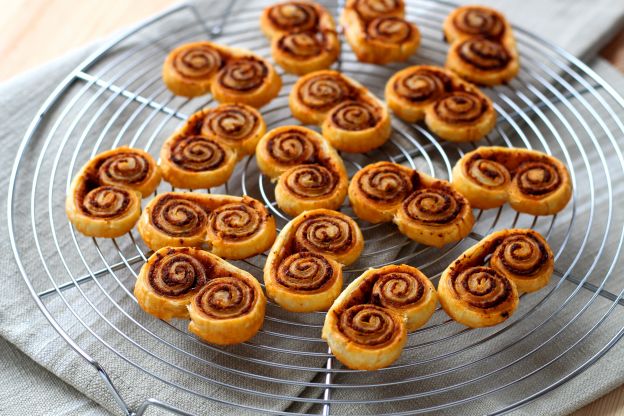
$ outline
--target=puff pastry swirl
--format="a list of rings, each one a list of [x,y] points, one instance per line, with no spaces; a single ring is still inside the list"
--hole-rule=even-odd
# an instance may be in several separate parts
[[[407,338],[407,333],[415,330],[425,324],[434,313],[437,302],[436,290],[427,277],[415,267],[404,265],[391,265],[376,269],[370,269],[352,282],[334,302],[326,316],[322,332],[322,336],[328,343],[334,355],[349,368],[363,370],[374,370],[389,366],[400,356]]]
[[[572,182],[566,166],[556,158],[535,150],[510,148],[494,146],[490,147],[481,147],[464,155],[453,168],[452,186],[469,200],[473,207],[487,209],[500,206],[508,202],[515,211],[535,215],[552,215],[564,209],[572,195]]]
[[[190,319],[189,330],[199,337],[211,343],[222,345],[236,344],[249,340],[258,332],[264,321],[266,299],[258,281],[248,273],[235,267],[216,256],[202,250],[191,248],[162,248],[153,254],[142,267],[135,285],[134,292],[140,307],[145,311],[161,319],[181,318]]]
[[[230,177],[238,160],[247,155],[254,153],[257,143],[266,130],[266,125],[261,115],[255,108],[242,104],[223,104],[216,107],[202,110],[192,115],[181,129],[164,142],[160,154],[162,172],[164,179],[175,187],[189,189],[209,188],[224,184]]]
[[[434,178],[401,165],[389,162],[378,162],[366,166],[354,175],[349,185],[349,199],[354,212],[359,218],[374,223],[393,221],[402,233],[422,244],[439,247],[463,239],[471,230],[475,222],[470,203],[460,193],[453,190],[448,182]]]
[[[169,53],[163,65],[162,75],[164,83],[174,94],[189,97],[196,97],[210,92],[218,102],[241,103],[259,108],[266,104],[276,97],[282,85],[281,78],[269,62],[247,50],[222,46],[207,41],[184,44],[179,46]]]
[[[346,196],[348,184],[348,177],[342,160],[338,154],[322,136],[308,128],[297,126],[283,126],[270,131],[260,140],[256,150],[256,160],[261,171],[268,176],[278,181],[275,190],[276,202],[283,211],[292,216],[296,216],[303,211],[318,208],[336,209],[340,207]]]
[[[510,24],[501,13],[491,8],[480,6],[464,6],[456,9],[448,15],[444,23],[443,28],[446,40],[451,43],[447,57],[446,67],[455,72],[463,78],[481,85],[496,85],[510,80],[515,77],[519,70],[519,59],[514,38]]]
[[[306,1],[288,1],[269,6],[263,10],[260,20],[260,26],[263,32],[271,42],[271,48],[273,59],[289,73],[301,75],[318,70],[328,68],[337,58],[340,52],[340,44],[332,16],[325,8],[318,4]]]
[[[65,209],[70,222],[83,234],[88,236],[113,238],[121,236],[133,228],[141,213],[141,199],[153,193],[161,179],[160,169],[152,157],[145,151],[124,146],[97,154],[83,166],[74,178],[66,198]]]
[[[458,142],[479,140],[491,131],[495,127],[496,119],[496,113],[491,100],[475,86],[462,80],[451,72],[434,66],[420,65],[406,68],[394,74],[388,81],[385,88],[385,97],[388,105],[398,117],[408,122],[415,122],[424,120],[429,129],[443,139]]]
[[[270,251],[264,267],[264,281],[268,296],[285,309],[297,312],[306,312],[327,310],[334,300],[341,293],[343,283],[342,266],[352,264],[359,256],[363,248],[364,242],[360,229],[351,218],[339,212],[323,209],[315,209],[303,213],[292,220],[283,228]]]
[[[275,220],[260,202],[247,196],[237,197],[225,195],[173,192],[160,194],[150,201],[143,212],[139,221],[138,229],[143,239],[150,249],[155,250],[165,247],[201,247],[220,257],[231,259],[243,259],[263,252],[271,247],[276,235]]]
[[[381,146],[389,139],[392,132],[389,113],[384,104],[359,83],[336,71],[322,70],[305,75],[296,82],[289,95],[289,105],[293,116],[305,124],[314,124],[321,125],[323,135],[336,150],[357,153],[366,152]]]
[[[404,12],[405,6],[403,0],[347,0],[340,19],[345,31],[345,37],[351,46],[359,61],[378,64],[384,64],[397,61],[405,61],[415,52],[420,43],[420,32],[416,25],[404,19]]]
[[[554,257],[549,245],[537,231],[525,229],[511,229],[494,232],[466,251],[443,272],[438,285],[438,296],[442,306],[449,316],[458,322],[473,328],[497,325],[511,316],[517,307],[519,301],[518,292],[533,292],[547,285],[554,269]]]

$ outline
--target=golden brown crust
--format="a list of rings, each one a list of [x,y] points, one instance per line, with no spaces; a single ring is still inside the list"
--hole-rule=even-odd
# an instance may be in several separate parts
[[[200,135],[207,138],[221,141],[237,151],[239,158],[254,153],[257,143],[266,131],[266,123],[258,110],[248,105],[240,103],[230,103],[198,111],[189,117],[182,129],[182,134],[195,135]]]
[[[534,215],[552,215],[564,209],[572,196],[572,185],[569,173],[564,164],[556,158],[534,150],[509,148],[492,146],[479,148],[466,154],[458,161],[453,169],[453,177],[452,186],[469,200],[473,207],[484,209],[498,207],[507,202],[517,211]]]
[[[451,43],[447,57],[446,67],[455,72],[463,78],[481,85],[497,85],[510,80],[515,77],[519,69],[519,59],[511,27],[506,19],[502,14],[491,8],[480,6],[465,6],[455,9],[446,19],[443,27],[446,40]]]
[[[152,157],[145,151],[124,146],[97,155],[83,166],[73,180],[66,198],[65,208],[67,216],[77,230],[87,236],[112,238],[120,236],[131,230],[141,214],[141,198],[153,193],[161,179],[160,169]]]
[[[324,7],[316,3],[309,1],[298,1],[286,1],[269,6],[264,9],[260,18],[260,27],[267,38],[272,39],[280,35],[291,33],[298,33],[309,32],[319,30],[335,30],[335,24],[331,15]]]
[[[261,253],[269,248],[275,239],[276,232],[274,219],[260,202],[250,197],[236,197],[225,195],[170,192],[157,195],[146,207],[139,221],[138,230],[146,244],[154,251],[164,247],[202,247],[221,257],[231,259],[242,259]]]
[[[219,72],[211,86],[211,92],[214,98],[220,102],[228,102],[233,103],[237,102],[244,103],[257,108],[261,107],[268,103],[279,94],[282,84],[281,79],[271,64],[267,61],[257,56],[251,55],[240,56],[229,60]]]
[[[292,220],[283,228],[270,251],[264,269],[264,280],[268,296],[285,309],[297,312],[305,312],[327,310],[342,289],[342,267],[352,263],[358,258],[363,248],[364,242],[360,229],[352,219],[339,212],[323,209],[316,209],[302,213]]]
[[[370,269],[352,282],[334,302],[327,314],[323,328],[322,335],[327,341],[334,355],[350,369],[373,370],[389,366],[398,358],[405,344],[407,333],[415,330],[425,324],[434,313],[437,302],[436,290],[428,278],[417,269],[407,265],[391,265],[376,269]]]
[[[300,78],[293,87],[289,96],[289,105],[294,117],[307,124],[316,124],[322,126],[323,135],[336,150],[358,153],[369,151],[381,146],[391,137],[391,125],[389,113],[386,106],[359,83],[336,71],[324,70],[308,74]]]
[[[261,327],[264,319],[266,299],[257,280],[248,273],[233,266],[218,257],[204,251],[192,248],[162,248],[152,255],[141,269],[134,289],[134,293],[141,308],[147,312],[161,319],[181,318],[190,319],[189,330],[208,342],[223,345],[241,343],[253,337]]]
[[[340,20],[345,29],[345,37],[351,46],[359,61],[378,64],[384,64],[392,62],[407,60],[416,50],[420,43],[420,33],[416,25],[404,19],[404,3],[399,0],[393,0],[381,2],[374,0],[349,0],[346,4],[341,15]]]
[[[189,97],[193,97],[205,94],[210,91],[215,99],[220,102],[249,104],[254,107],[260,107],[266,104],[276,97],[281,87],[281,79],[269,62],[246,50],[224,47],[208,41],[184,44],[176,48],[168,55],[163,66],[163,79],[168,88],[175,94]]]
[[[270,131],[261,138],[256,150],[256,157],[258,165],[261,171],[273,179],[277,178],[275,194],[277,204],[287,214],[295,216],[304,211],[317,208],[337,209],[341,206],[347,193],[348,181],[347,173],[341,158],[322,136],[308,128],[297,126],[283,126]]]
[[[239,159],[254,152],[258,141],[267,129],[265,123],[259,112],[254,108],[244,104],[223,104],[216,107],[202,110],[191,115],[183,127],[163,143],[160,155],[163,178],[175,187],[186,189],[210,188],[224,184],[230,177]]]
[[[289,73],[300,75],[327,68],[334,63],[340,52],[340,44],[333,19],[325,8],[317,4],[305,1],[289,1],[265,7],[260,19],[261,29],[271,41],[271,48],[273,59]]]
[[[278,64],[287,72],[297,75],[304,75],[308,73],[328,68],[335,62],[340,52],[340,43],[336,31],[327,31],[325,32],[317,31],[313,32],[294,33],[282,35],[275,39],[272,43],[271,49],[274,60]]]
[[[462,80],[451,72],[438,67],[422,65],[409,67],[398,72],[391,77],[386,85],[385,96],[389,106],[399,117],[408,122],[416,122],[424,119],[428,127],[441,138],[450,141],[473,141],[481,139],[494,128],[496,121],[496,115],[492,101],[475,86]]]
[[[217,140],[195,135],[185,135],[176,133],[164,142],[160,154],[162,174],[164,179],[175,187],[189,189],[211,188],[226,183],[233,171],[236,164],[237,154],[233,149]]]
[[[392,221],[397,224],[399,230],[410,238],[420,243],[439,247],[462,239],[471,231],[474,221],[470,203],[461,194],[453,190],[448,182],[432,178],[422,173],[397,164],[386,162],[377,162],[360,169],[353,177],[349,185],[349,199],[356,216],[373,223]]]
[[[166,85],[174,94],[189,97],[193,97],[203,95],[209,92],[212,81],[214,77],[223,66],[226,60],[230,58],[230,54],[227,48],[221,46],[210,42],[195,42],[181,45],[177,47],[169,53],[164,63],[162,72],[163,80]]]
[[[554,259],[552,251],[543,237],[537,231],[522,229],[511,229],[494,232],[466,251],[443,272],[438,285],[438,294],[441,305],[454,320],[472,328],[496,325],[511,316],[517,307],[519,301],[518,292],[538,290],[548,284],[554,268]]]

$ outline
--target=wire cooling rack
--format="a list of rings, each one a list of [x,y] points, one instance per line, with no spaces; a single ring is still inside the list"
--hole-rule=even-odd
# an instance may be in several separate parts
[[[87,238],[76,233],[64,215],[64,196],[72,176],[87,159],[103,150],[125,144],[144,148],[156,156],[163,140],[195,110],[214,104],[209,96],[190,100],[170,95],[160,79],[160,69],[167,52],[180,43],[203,39],[249,48],[268,58],[271,48],[258,29],[258,17],[266,2],[214,2],[206,8],[184,4],[146,21],[99,50],[70,73],[45,102],[24,137],[12,171],[8,203],[8,215],[11,244],[22,275],[41,311],[67,343],[96,369],[123,413],[142,415],[151,405],[181,414],[203,408],[240,413],[412,414],[436,411],[462,414],[506,413],[543,396],[583,372],[609,350],[624,334],[622,312],[624,284],[619,257],[623,237],[622,194],[616,185],[624,180],[624,163],[619,145],[624,131],[619,115],[624,114],[624,100],[586,65],[559,48],[519,28],[515,28],[523,68],[518,77],[506,85],[485,90],[493,98],[499,118],[495,131],[480,143],[539,149],[561,158],[570,170],[575,190],[573,200],[560,215],[540,218],[517,214],[507,207],[476,213],[477,223],[471,235],[464,241],[441,250],[419,246],[397,233],[393,226],[361,223],[367,245],[360,261],[346,271],[348,282],[368,267],[391,263],[408,263],[419,267],[436,283],[441,271],[463,250],[494,229],[531,226],[546,235],[556,254],[556,273],[550,285],[539,292],[523,296],[519,310],[505,324],[489,329],[469,330],[453,322],[440,309],[426,326],[411,334],[401,359],[390,367],[371,373],[348,370],[333,358],[319,335],[324,313],[292,314],[269,304],[264,329],[247,344],[224,348],[204,344],[186,331],[185,322],[162,322],[140,311],[131,292],[137,272],[150,253],[135,231],[114,240]],[[420,124],[407,124],[395,119],[392,140],[380,150],[363,155],[342,154],[351,173],[374,160],[393,160],[448,180],[454,162],[476,145],[459,145],[439,141]],[[447,46],[442,39],[441,22],[455,5],[425,0],[407,1],[407,14],[422,30],[423,40],[419,51],[407,64],[379,66],[358,63],[345,42],[337,68],[358,80],[382,98],[385,82],[395,71],[409,64],[443,64]],[[275,215],[280,229],[288,218],[274,204],[273,184],[258,172],[252,156],[242,161],[226,186],[206,192],[248,194],[265,202]],[[287,95],[296,78],[283,74],[284,86],[280,96],[262,110],[269,128],[296,123],[288,111]],[[259,277],[265,254],[237,264]],[[326,2],[327,8],[337,15],[341,4]],[[164,182],[157,192],[172,190]],[[347,203],[342,210],[352,215]]]

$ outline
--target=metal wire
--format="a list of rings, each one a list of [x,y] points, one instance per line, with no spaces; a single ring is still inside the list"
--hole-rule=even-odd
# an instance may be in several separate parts
[[[496,229],[523,226],[541,230],[555,250],[556,279],[541,292],[522,296],[521,307],[505,324],[488,330],[468,330],[451,321],[439,307],[430,323],[411,334],[401,360],[373,374],[350,370],[337,363],[319,335],[324,313],[291,314],[269,303],[264,327],[254,339],[240,346],[224,348],[202,343],[179,324],[159,321],[141,312],[131,291],[138,269],[151,253],[133,232],[118,239],[88,239],[76,234],[63,213],[63,197],[78,166],[98,152],[126,143],[156,154],[163,140],[191,113],[214,103],[211,98],[190,100],[172,96],[161,83],[160,67],[167,52],[178,43],[208,38],[270,57],[269,43],[258,33],[258,16],[268,1],[245,4],[230,1],[221,13],[203,16],[193,5],[178,6],[136,27],[91,55],[60,84],[38,112],[23,140],[12,171],[7,209],[11,244],[21,273],[39,308],[64,340],[96,369],[124,414],[142,414],[151,406],[186,415],[184,408],[150,397],[136,406],[129,405],[101,363],[77,339],[75,328],[97,341],[102,348],[155,381],[200,399],[249,411],[288,414],[314,412],[339,415],[360,404],[374,407],[376,414],[414,414],[441,410],[458,411],[458,406],[497,396],[485,411],[502,414],[536,399],[583,372],[609,350],[624,334],[622,324],[613,324],[623,304],[624,282],[613,271],[622,265],[619,256],[624,240],[624,219],[614,210],[623,197],[613,185],[624,179],[624,159],[616,138],[624,136],[624,126],[617,114],[624,114],[624,100],[591,69],[563,50],[519,28],[515,28],[523,66],[519,76],[507,85],[485,90],[493,99],[500,122],[482,144],[535,148],[560,157],[570,170],[575,191],[572,203],[560,214],[549,217],[531,217],[512,212],[509,208],[476,212],[477,224],[468,239],[440,250],[415,244],[388,225],[372,225],[358,220],[367,241],[362,258],[345,272],[348,282],[368,267],[405,262],[419,267],[436,283],[443,268],[469,245]],[[390,160],[447,179],[456,160],[476,146],[441,142],[421,125],[393,120],[393,139],[381,149],[362,155],[343,154],[350,175],[371,161]],[[427,0],[407,1],[407,16],[421,28],[423,40],[418,53],[407,63],[382,67],[358,63],[346,43],[336,67],[367,85],[375,93],[381,96],[386,80],[399,68],[412,64],[444,62],[447,46],[441,39],[441,22],[455,5]],[[275,205],[272,182],[258,172],[253,157],[248,157],[224,187],[205,191],[248,194],[263,201],[283,226],[289,218]],[[296,78],[282,73],[284,85],[279,97],[262,110],[269,128],[295,122],[288,109],[287,95]],[[237,263],[260,278],[265,254]],[[206,393],[199,383],[232,392],[232,396]],[[16,233],[17,223],[30,222],[30,233]],[[24,258],[34,245],[38,259],[25,263]],[[341,4],[323,2],[336,15]],[[525,395],[513,395],[511,387],[523,386]],[[341,210],[354,216],[347,202]],[[173,189],[163,184],[157,192]]]

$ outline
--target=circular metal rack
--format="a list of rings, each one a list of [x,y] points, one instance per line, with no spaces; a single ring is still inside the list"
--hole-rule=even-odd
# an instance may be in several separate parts
[[[200,411],[202,403],[224,412],[413,414],[436,411],[455,413],[504,413],[531,402],[583,373],[623,336],[622,313],[624,283],[618,271],[623,236],[622,197],[616,186],[624,177],[624,161],[618,142],[624,133],[618,114],[624,114],[624,100],[592,70],[568,53],[520,28],[515,28],[522,64],[519,76],[508,84],[484,90],[494,99],[499,121],[493,133],[479,143],[539,149],[562,159],[570,170],[575,188],[573,201],[557,216],[537,217],[517,214],[507,207],[475,213],[478,222],[467,240],[440,250],[419,246],[397,233],[393,226],[361,223],[367,246],[360,260],[345,272],[349,282],[366,268],[392,263],[408,263],[419,267],[436,283],[440,273],[461,251],[493,230],[514,227],[533,227],[545,235],[556,253],[555,276],[545,290],[522,296],[519,309],[504,325],[471,331],[451,321],[440,309],[426,326],[411,334],[401,358],[390,367],[371,373],[349,370],[333,359],[320,335],[324,313],[292,314],[269,303],[264,328],[246,344],[225,348],[205,344],[188,333],[183,322],[162,322],[140,311],[132,292],[137,272],[150,253],[135,231],[113,240],[87,238],[75,232],[64,215],[64,198],[71,178],[86,160],[102,150],[124,144],[143,148],[156,155],[163,140],[193,112],[214,102],[208,97],[190,100],[170,95],[160,79],[160,69],[167,52],[180,43],[203,39],[248,48],[270,59],[270,46],[258,29],[259,13],[269,2],[212,2],[208,7],[181,5],[139,25],[94,53],[64,80],[43,105],[27,132],[13,168],[8,204],[9,231],[13,250],[23,277],[39,307],[64,340],[96,369],[124,414],[141,414],[151,405],[180,413]],[[422,124],[406,124],[395,118],[392,140],[380,150],[363,155],[342,154],[351,174],[370,161],[390,160],[412,166],[436,177],[449,179],[454,162],[477,144],[454,144],[437,140]],[[422,29],[422,45],[409,63],[378,66],[359,63],[345,42],[337,67],[381,97],[386,80],[398,69],[411,64],[443,64],[448,46],[442,39],[441,22],[455,5],[425,0],[407,1],[407,16]],[[258,172],[253,156],[241,162],[228,184],[208,192],[251,195],[267,204],[282,227],[287,218],[274,203],[273,184]],[[288,109],[287,95],[296,78],[282,73],[284,85],[280,96],[262,110],[269,128],[295,123]],[[237,264],[259,277],[265,254]],[[326,6],[337,15],[341,4],[326,2]],[[158,193],[172,189],[163,183]],[[347,202],[342,211],[352,214]]]

